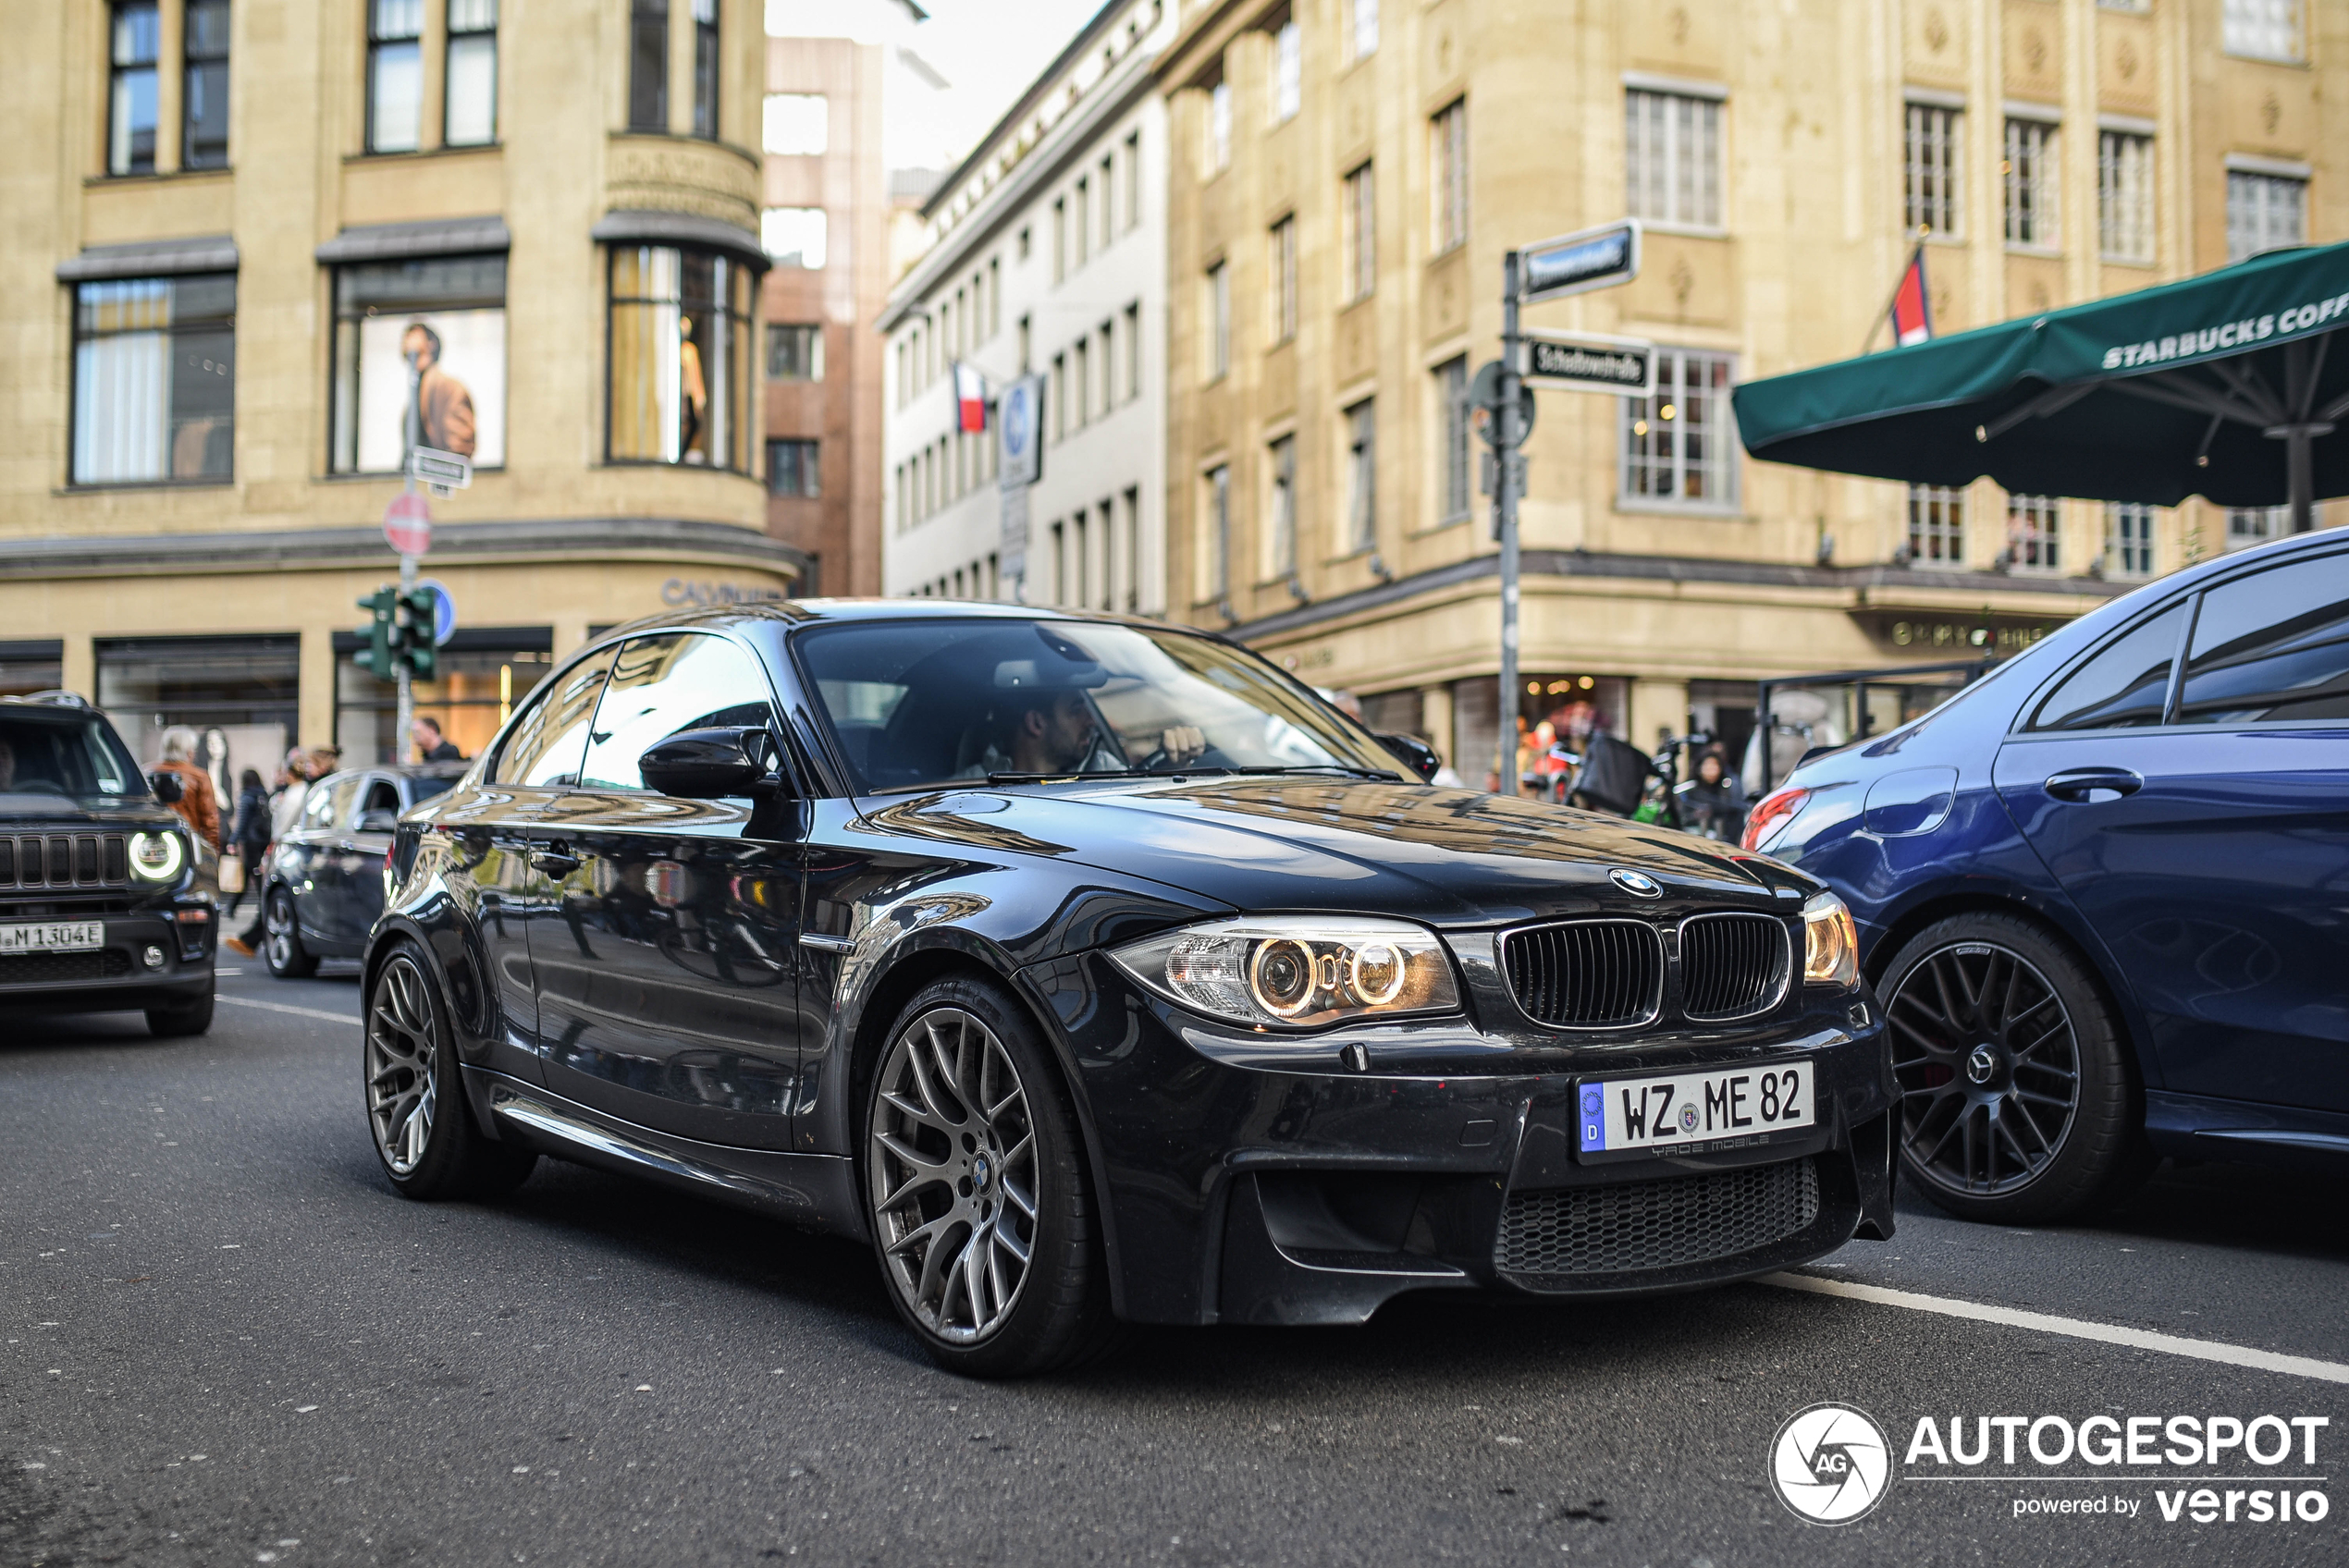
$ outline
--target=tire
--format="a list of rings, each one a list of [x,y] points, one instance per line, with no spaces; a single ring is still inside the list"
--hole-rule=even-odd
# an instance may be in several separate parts
[[[1930,925],[1902,944],[1877,984],[1892,1030],[1893,1072],[1901,1091],[1898,1133],[1903,1175],[1942,1208],[1963,1219],[2023,1225],[2072,1218],[2125,1198],[2156,1165],[2143,1129],[2143,1094],[2121,1025],[2085,963],[2068,944],[2038,924],[2015,915],[1982,913],[1952,916]]]
[[[150,1030],[155,1037],[171,1038],[203,1035],[212,1024],[215,1010],[215,996],[208,991],[199,998],[166,1007],[147,1009],[144,1014]]]
[[[290,890],[282,885],[270,888],[264,903],[264,951],[270,973],[278,979],[308,978],[316,973],[320,959],[304,949],[300,933],[298,915]]]
[[[387,1180],[401,1195],[423,1201],[502,1196],[526,1180],[536,1163],[536,1153],[489,1139],[474,1122],[465,1093],[448,1009],[432,966],[412,940],[396,942],[370,976],[366,991],[363,1048],[363,1091],[373,1144]]]
[[[1106,1262],[1075,1109],[1052,1052],[1027,1011],[993,984],[958,976],[925,987],[900,1012],[862,1084],[863,1182],[877,1256],[893,1305],[930,1355],[948,1370],[979,1378],[1020,1377],[1067,1367],[1106,1353],[1116,1332],[1108,1300]]]

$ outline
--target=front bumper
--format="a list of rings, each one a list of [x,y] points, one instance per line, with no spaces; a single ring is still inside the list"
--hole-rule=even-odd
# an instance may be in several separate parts
[[[213,991],[218,913],[208,900],[191,899],[123,910],[41,905],[31,909],[0,906],[0,925],[28,920],[59,921],[101,920],[105,929],[101,948],[78,951],[0,954],[0,1011],[14,1013],[139,1011],[191,1001]]]
[[[1423,1289],[1472,1289],[1541,1297],[1660,1293],[1747,1278],[1822,1256],[1857,1234],[1888,1238],[1892,1231],[1891,1090],[1882,1023],[1867,994],[1799,993],[1765,1021],[1724,1030],[1650,1030],[1610,1039],[1571,1039],[1507,1020],[1490,1029],[1462,1019],[1331,1031],[1302,1049],[1204,1022],[1142,991],[1096,954],[1028,969],[1021,976],[1062,1037],[1083,1099],[1090,1155],[1105,1203],[1113,1290],[1121,1317],[1141,1322],[1339,1323],[1362,1321],[1392,1296]],[[1801,1057],[1813,1062],[1817,1125],[1766,1144],[1715,1144],[1668,1156],[1587,1164],[1577,1153],[1575,1092],[1582,1078],[1777,1063]],[[1340,1049],[1359,1044],[1368,1067],[1346,1066]]]

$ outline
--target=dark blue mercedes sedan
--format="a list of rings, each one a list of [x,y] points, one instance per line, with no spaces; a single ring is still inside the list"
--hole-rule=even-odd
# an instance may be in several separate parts
[[[1943,1207],[1970,1218],[2023,1223],[2075,1214],[2125,1194],[2163,1156],[2339,1160],[2349,1156],[2349,534],[2304,536],[2193,567],[2117,601],[2051,636],[1932,712],[1879,738],[1811,758],[1753,811],[1745,843],[1820,877],[1843,896],[1858,922],[1863,966],[1889,1014],[1904,1170]]]

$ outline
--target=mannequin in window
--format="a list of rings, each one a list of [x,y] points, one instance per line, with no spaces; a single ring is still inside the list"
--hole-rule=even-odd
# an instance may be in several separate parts
[[[411,323],[402,335],[402,354],[411,366],[415,390],[418,436],[423,446],[470,459],[474,454],[476,439],[474,409],[466,385],[441,368],[442,341],[437,332],[420,321]]]
[[[693,339],[693,318],[685,317],[680,320],[680,460],[689,463],[707,463],[708,454],[701,443],[705,429],[707,390],[697,344]]]

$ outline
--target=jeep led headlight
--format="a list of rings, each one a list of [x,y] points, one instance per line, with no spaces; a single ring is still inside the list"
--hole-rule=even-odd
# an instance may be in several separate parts
[[[178,876],[186,862],[186,851],[179,834],[167,831],[141,832],[132,836],[128,845],[129,863],[135,876],[144,881],[167,882]]]
[[[1147,987],[1174,1002],[1222,1020],[1265,1028],[1313,1028],[1352,1020],[1457,1011],[1460,1004],[1452,971],[1440,942],[1431,932],[1405,923],[1356,917],[1274,916],[1224,920],[1174,930],[1111,951],[1111,958]]]

